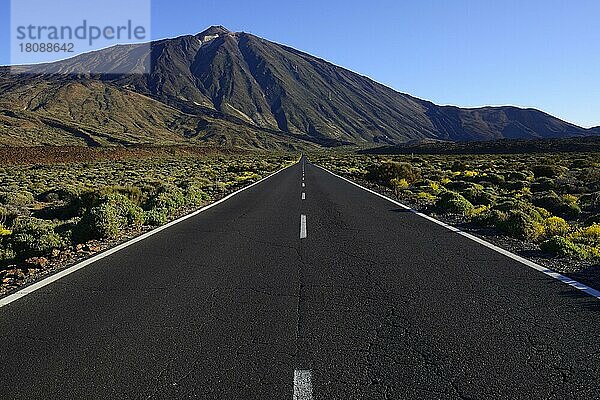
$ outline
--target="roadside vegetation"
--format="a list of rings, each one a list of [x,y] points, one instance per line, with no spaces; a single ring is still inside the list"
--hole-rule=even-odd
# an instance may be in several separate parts
[[[465,155],[390,155],[322,154],[313,158],[315,162],[331,170],[353,179],[365,182],[391,194],[414,208],[458,224],[465,223],[533,244],[541,251],[552,255],[596,263],[600,261],[600,153],[561,153],[557,154]]]
[[[142,158],[137,153],[110,160],[103,151],[97,160],[74,161],[33,164],[13,164],[0,167],[0,279],[4,287],[18,284],[27,276],[49,267],[56,259],[64,262],[95,253],[103,248],[102,243],[136,235],[198,208],[296,161],[297,156],[291,153],[196,154],[192,153],[178,154],[161,151],[156,156],[147,151]]]

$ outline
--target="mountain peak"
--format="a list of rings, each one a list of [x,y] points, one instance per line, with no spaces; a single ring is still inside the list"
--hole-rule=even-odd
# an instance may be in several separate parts
[[[196,35],[198,37],[214,36],[218,35],[222,35],[226,34],[231,33],[229,30],[224,27],[220,25],[213,25]]]

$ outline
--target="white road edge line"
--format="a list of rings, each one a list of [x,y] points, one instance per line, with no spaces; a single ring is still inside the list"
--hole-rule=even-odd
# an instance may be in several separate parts
[[[315,165],[317,167],[329,173],[334,176],[377,196],[389,201],[394,204],[412,212],[419,216],[480,244],[503,255],[521,263],[529,267],[545,274],[587,294],[600,300],[600,290],[595,289],[554,271],[497,246],[478,237],[469,233],[464,232],[457,228],[425,214],[419,212],[399,202],[372,190],[364,187],[321,166]]]
[[[294,370],[294,383],[293,400],[312,400],[312,378],[310,370]]]
[[[307,219],[306,215],[301,215],[300,224],[300,239],[305,239],[307,236]]]
[[[159,227],[128,241],[72,266],[24,288],[10,295],[0,299],[0,308],[5,306],[56,281],[85,267],[143,240],[148,238],[160,232],[197,215],[211,208],[228,200],[234,196],[256,185],[297,164],[293,164],[277,171],[251,184],[232,193],[221,199],[202,208]]]

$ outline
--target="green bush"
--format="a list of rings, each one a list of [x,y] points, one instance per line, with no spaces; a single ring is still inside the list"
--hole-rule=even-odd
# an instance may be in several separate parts
[[[488,174],[478,176],[478,180],[481,182],[489,182],[489,183],[497,185],[502,183],[505,182],[505,178],[501,175],[496,173],[486,173]]]
[[[155,208],[146,212],[145,214],[146,224],[153,226],[160,226],[166,224],[168,220],[168,210],[164,208]]]
[[[190,184],[185,187],[185,197],[186,205],[191,206],[198,206],[202,204],[209,199],[209,195],[197,186],[192,184]]]
[[[530,175],[524,172],[516,171],[508,171],[504,173],[505,180],[508,181],[527,181],[530,177]]]
[[[19,217],[20,214],[18,210],[11,206],[4,206],[0,205],[0,224],[4,226],[4,227],[8,229],[13,223],[16,218]]]
[[[394,190],[396,194],[398,194],[404,190],[408,189],[410,185],[409,184],[406,180],[407,179],[401,179],[395,178],[390,181],[390,185]]]
[[[544,232],[544,226],[541,221],[530,214],[522,210],[510,210],[506,215],[504,220],[497,221],[496,227],[510,236],[527,240],[536,240],[543,236]]]
[[[145,195],[139,187],[135,186],[128,185],[126,186],[114,186],[104,189],[105,194],[117,194],[122,195],[132,202],[134,204],[139,206],[143,203],[145,199]]]
[[[0,204],[8,205],[17,207],[21,207],[29,205],[34,202],[34,197],[32,193],[25,191],[12,191],[10,192],[0,192]]]
[[[172,185],[163,185],[158,188],[155,195],[149,200],[145,206],[146,210],[157,209],[166,209],[170,213],[174,212],[186,204],[186,197],[184,192],[179,187]]]
[[[443,214],[461,214],[466,215],[474,208],[472,204],[464,197],[458,193],[451,191],[445,191],[440,194],[435,204],[435,207],[437,211]]]
[[[558,165],[542,164],[544,165],[536,165],[531,167],[531,170],[536,178],[543,177],[551,178],[555,178],[560,176],[564,174],[567,170],[566,168]]]
[[[393,179],[403,179],[410,183],[414,182],[420,179],[421,177],[420,171],[408,163],[389,161],[385,161],[379,164],[374,164],[367,168],[367,173],[366,178],[374,182],[382,184],[386,186],[390,186]]]
[[[6,248],[0,245],[0,265],[3,265],[8,263],[14,260],[17,256],[17,254],[10,248]]]
[[[447,183],[445,186],[448,190],[453,191],[459,192],[460,191],[465,191],[469,189],[474,189],[481,188],[481,186],[471,182],[461,181],[463,180],[458,180],[456,181],[452,181]]]
[[[552,217],[544,219],[544,236],[550,238],[557,236],[564,236],[568,234],[571,228],[569,224],[563,219],[559,217]]]
[[[14,260],[17,256],[15,252],[12,249],[8,248],[0,248],[0,263],[2,263]]]
[[[140,225],[144,223],[145,219],[145,212],[124,194],[112,193],[103,196],[96,201],[96,205],[88,209],[84,214],[77,225],[74,234],[75,240],[79,242],[83,242],[94,239],[115,238],[124,227],[130,225]]]
[[[569,238],[575,242],[575,243],[582,244],[594,247],[600,246],[600,224],[593,224],[591,226],[579,229],[570,235]]]
[[[145,215],[143,209],[140,207],[127,197],[121,194],[111,194],[104,198],[103,204],[107,203],[113,205],[117,210],[118,214],[126,219],[128,225],[141,226],[145,221]]]
[[[88,210],[83,216],[77,225],[75,233],[75,240],[78,242],[83,242],[94,239],[113,238],[117,236],[119,232],[126,224],[127,220],[124,216],[120,215],[118,208],[114,205],[109,203],[105,203]]]
[[[32,257],[48,255],[54,249],[58,249],[64,247],[64,243],[61,237],[54,230],[54,225],[50,222],[30,217],[18,217],[15,221],[12,227],[12,234],[8,239],[9,243],[19,259],[24,259]]]
[[[590,159],[586,158],[582,158],[578,159],[574,159],[570,164],[570,169],[579,169],[592,167],[594,166],[594,162]]]
[[[581,208],[570,198],[564,196],[562,197],[558,196],[555,192],[551,191],[546,193],[537,195],[532,198],[532,202],[535,206],[544,208],[554,215],[569,219],[576,218],[581,212]]]
[[[545,210],[539,209],[526,202],[517,200],[510,200],[501,202],[490,209],[480,214],[473,217],[472,221],[480,225],[494,227],[510,236],[521,239],[530,240],[537,240],[543,237],[545,230],[544,221],[551,216]]]
[[[591,259],[600,260],[600,224],[596,224],[577,230],[565,237],[559,236],[555,236],[541,245],[542,250],[556,255],[573,257],[583,259]]]
[[[471,216],[471,221],[476,224],[481,226],[490,227],[495,227],[499,221],[503,221],[507,218],[507,214],[499,209],[491,208],[475,214]]]
[[[565,257],[587,258],[585,252],[578,246],[566,238],[558,236],[556,236],[542,243],[540,247],[541,247],[542,251],[552,254]]]
[[[465,198],[475,205],[491,205],[495,203],[497,197],[495,194],[476,187],[472,187],[460,192]]]

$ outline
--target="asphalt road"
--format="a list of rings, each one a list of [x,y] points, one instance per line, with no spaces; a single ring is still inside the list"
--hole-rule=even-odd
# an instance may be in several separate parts
[[[220,399],[497,399],[600,398],[600,301],[567,285],[422,218],[307,163],[303,182],[303,164],[298,164],[204,212],[107,257],[0,309],[0,399],[160,399],[183,398]]]

